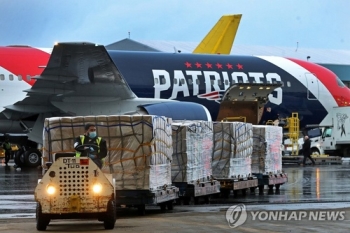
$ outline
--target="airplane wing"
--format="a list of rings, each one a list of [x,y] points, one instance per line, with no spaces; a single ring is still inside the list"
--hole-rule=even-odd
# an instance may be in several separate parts
[[[31,93],[35,92],[59,95],[63,95],[78,91],[78,88],[72,88],[72,83],[74,83],[80,87],[91,87],[92,92],[84,94],[88,97],[95,96],[105,96],[123,99],[135,98],[134,94],[117,68],[109,56],[104,46],[98,46],[94,44],[83,42],[85,43],[60,43],[55,45],[48,64],[42,74],[38,77],[36,84],[27,92]],[[102,90],[94,88],[94,83],[107,83]],[[52,82],[56,83],[55,88],[52,88]],[[112,88],[104,89],[111,84]]]
[[[33,78],[37,79],[35,83],[30,89],[26,90],[28,96],[23,100],[5,107],[3,114],[9,118],[19,118],[42,113],[64,110],[60,108],[62,104],[58,107],[55,103],[59,102],[64,103],[75,101],[80,102],[102,102],[114,100],[121,100],[132,99],[136,97],[115,65],[109,56],[104,46],[99,46],[89,43],[60,43],[54,46],[54,47],[48,63],[41,75]]]
[[[117,105],[112,104],[121,100],[132,100],[137,97],[132,91],[120,72],[111,59],[104,46],[99,46],[89,43],[60,43],[54,46],[54,47],[48,63],[41,75],[34,77],[36,80],[35,84],[29,89],[24,91],[28,94],[23,100],[4,107],[6,109],[2,113],[7,119],[20,121],[37,116],[41,119],[45,116],[64,116],[84,114],[87,115],[97,114],[98,112],[109,112],[118,113],[119,108],[110,108]],[[106,103],[110,103],[107,107]]]
[[[231,50],[238,28],[242,15],[243,14],[238,14],[234,15],[223,15],[220,19],[206,36],[195,49],[192,53],[213,54],[230,54]]]

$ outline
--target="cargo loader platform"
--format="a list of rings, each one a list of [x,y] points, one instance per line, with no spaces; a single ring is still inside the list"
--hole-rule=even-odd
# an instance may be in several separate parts
[[[288,182],[288,176],[287,174],[282,172],[283,173],[267,174],[258,173],[254,173],[252,174],[258,178],[258,182],[259,194],[262,195],[264,190],[265,185],[267,185],[269,188],[269,193],[273,193],[273,189],[275,186],[275,190],[277,194],[278,193],[280,189],[280,185],[282,185],[287,182]],[[251,189],[251,192],[254,192],[255,190],[256,189]]]
[[[342,158],[339,156],[318,155],[317,155],[312,155],[312,157],[315,161],[316,165],[335,165],[342,164]],[[301,155],[297,155],[299,156],[283,156],[282,159],[282,164],[302,164],[304,157]],[[311,164],[311,160],[307,160],[307,164]]]
[[[137,208],[140,215],[145,215],[145,205],[159,205],[162,211],[166,209],[172,210],[174,201],[179,197],[179,188],[174,186],[170,186],[162,189],[152,190],[116,190],[116,206],[133,207]]]
[[[213,181],[200,181],[191,183],[185,182],[173,182],[173,185],[179,188],[179,199],[177,200],[177,204],[181,204],[181,202],[186,205],[191,204],[189,203],[193,200],[194,204],[199,204],[199,200],[204,197],[204,202],[209,205],[210,199],[212,194],[215,194],[220,193],[220,182],[216,180],[211,180]]]
[[[232,190],[236,196],[238,190],[241,190],[243,195],[246,195],[246,190],[258,187],[258,181],[257,177],[253,176],[248,176],[250,177],[242,178],[217,178],[217,179],[220,183],[220,192],[222,197],[227,198]]]

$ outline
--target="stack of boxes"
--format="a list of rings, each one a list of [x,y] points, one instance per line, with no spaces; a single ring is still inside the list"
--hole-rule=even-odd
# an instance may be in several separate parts
[[[252,124],[248,123],[236,122],[214,122],[214,146],[212,166],[213,172],[213,176],[216,178],[243,178],[248,177],[251,173],[251,158],[253,146],[252,131]]]
[[[252,173],[260,173],[265,174],[274,173],[272,174],[278,173],[282,171],[282,146],[281,148],[282,143],[283,131],[281,127],[276,126],[272,126],[254,125],[253,128],[253,139],[254,143],[252,158]]]
[[[141,116],[124,116],[97,116],[75,117],[63,117],[49,118],[45,120],[44,133],[44,151],[43,156],[52,161],[52,155],[57,152],[63,152],[74,151],[74,142],[75,138],[84,133],[84,125],[87,123],[95,123],[97,130],[97,135],[103,138],[107,143],[108,153],[101,171],[112,174],[116,181],[116,188],[120,190],[124,189],[131,190],[151,190],[171,184],[172,137],[171,120],[164,117],[143,115]]]
[[[172,173],[172,182],[180,182],[193,183],[197,181],[206,181],[211,178],[212,172],[211,159],[212,161],[213,139],[213,126],[212,122],[198,121],[188,121],[184,122],[174,122],[172,125],[173,150]]]

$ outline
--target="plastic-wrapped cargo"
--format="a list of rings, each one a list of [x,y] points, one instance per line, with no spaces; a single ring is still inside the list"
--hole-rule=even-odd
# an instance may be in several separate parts
[[[211,159],[212,161],[213,139],[213,123],[204,121],[187,121],[183,122],[173,122],[172,127],[173,148],[172,175],[172,182],[183,182],[192,183],[199,180],[202,181],[206,181],[211,178],[212,172]]]
[[[216,178],[231,178],[246,177],[251,174],[251,157],[253,146],[253,141],[252,124],[248,123],[238,122],[214,122],[213,126],[214,134],[214,146],[212,161],[213,176]]]
[[[116,181],[116,188],[120,190],[124,189],[133,190],[137,189],[144,190],[153,190],[166,185],[171,185],[172,136],[171,119],[159,116],[141,115],[130,116],[123,115],[119,116],[96,116],[74,117],[57,117],[45,119],[44,131],[43,133],[44,145],[43,156],[52,162],[52,154],[59,152],[74,152],[73,146],[75,138],[84,133],[84,126],[87,122],[96,124],[97,135],[105,139],[107,143],[108,153],[102,168],[103,172],[112,174]]]
[[[252,166],[252,173],[261,173],[265,174],[270,173],[278,173],[282,171],[282,148],[281,148],[283,136],[283,131],[282,127],[277,126],[263,125],[253,125],[253,143]]]

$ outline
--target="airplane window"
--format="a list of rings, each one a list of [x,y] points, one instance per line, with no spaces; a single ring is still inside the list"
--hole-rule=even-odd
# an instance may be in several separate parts
[[[12,81],[14,80],[14,78],[12,74],[9,75],[9,80]]]
[[[196,84],[199,85],[200,84],[200,80],[198,79],[196,79]]]
[[[221,79],[219,80],[218,81],[218,85],[222,85],[222,83]]]
[[[227,86],[228,84],[229,86],[227,78],[225,81],[225,85]]]
[[[158,78],[154,78],[155,85],[156,84],[160,83],[159,82]]]
[[[340,77],[336,77],[336,79],[338,86],[343,87],[345,87],[345,84],[338,78]]]
[[[31,80],[31,76],[29,75],[27,75],[27,81],[30,81]]]
[[[281,81],[282,87],[284,87],[284,83],[285,82]]]
[[[4,81],[3,80],[5,79],[4,74],[0,74],[0,80]]]
[[[164,77],[159,80],[161,80],[161,84],[165,84],[166,82],[165,78]]]
[[[174,79],[174,84],[177,84],[177,79]]]
[[[22,81],[22,76],[20,75],[18,75],[18,81]]]
[[[214,85],[214,80],[209,80],[211,81],[211,85]]]
[[[287,86],[290,87],[291,87],[291,85],[290,81],[287,81]]]
[[[180,80],[181,84],[184,84],[186,82],[184,81],[186,80],[182,79]]]
[[[193,82],[192,79],[188,79],[188,82],[191,86]]]

